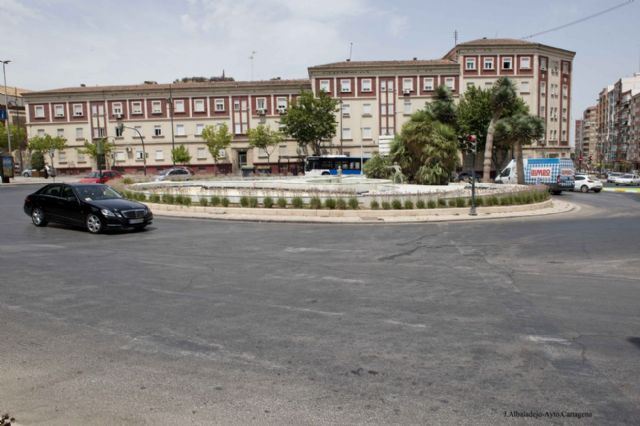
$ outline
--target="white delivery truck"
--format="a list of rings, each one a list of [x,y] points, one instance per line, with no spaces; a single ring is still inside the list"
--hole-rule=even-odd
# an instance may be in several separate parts
[[[552,193],[559,194],[563,191],[573,191],[575,182],[575,167],[571,159],[551,158],[531,158],[523,160],[525,184],[531,185],[542,184],[547,186]],[[517,184],[517,177],[516,162],[513,158],[495,179],[495,183]]]

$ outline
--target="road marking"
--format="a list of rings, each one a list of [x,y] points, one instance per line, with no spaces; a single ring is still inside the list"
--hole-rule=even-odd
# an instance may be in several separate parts
[[[415,323],[409,323],[389,319],[385,320],[384,321],[384,322],[395,325],[399,325],[404,326],[415,328],[419,328],[424,329],[422,328],[427,328],[427,325],[423,324]]]
[[[318,314],[320,315],[335,316],[340,316],[345,314],[341,312],[332,312],[316,310],[313,309],[296,307],[284,305],[268,305],[269,307],[289,310],[305,312]]]
[[[527,339],[536,343],[556,343],[565,345],[569,345],[572,343],[567,340],[562,338],[560,338],[544,336],[528,335]]]

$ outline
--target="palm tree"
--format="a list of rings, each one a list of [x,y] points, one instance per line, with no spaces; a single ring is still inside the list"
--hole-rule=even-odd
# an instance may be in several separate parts
[[[496,123],[495,130],[495,134],[496,140],[503,140],[511,143],[513,147],[513,152],[516,160],[517,180],[517,184],[524,184],[524,168],[523,161],[522,146],[530,144],[533,140],[540,139],[544,134],[544,122],[539,117],[533,116],[525,112],[526,113],[518,113],[512,116],[501,119]]]
[[[491,105],[492,117],[488,127],[485,148],[483,168],[483,182],[491,182],[490,176],[492,161],[493,142],[496,124],[504,115],[514,107],[517,98],[515,86],[511,80],[506,77],[502,77],[496,81],[491,94]]]
[[[446,86],[442,85],[436,89],[434,99],[431,103],[427,103],[425,110],[429,112],[433,119],[442,123],[447,124],[455,128],[457,125],[457,113],[455,104],[452,93]]]

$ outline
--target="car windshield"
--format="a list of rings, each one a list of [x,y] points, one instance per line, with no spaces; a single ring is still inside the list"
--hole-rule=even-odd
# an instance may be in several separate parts
[[[87,201],[96,200],[119,199],[123,197],[112,188],[106,185],[87,185],[83,186],[75,187],[80,199]]]
[[[85,178],[96,178],[100,177],[99,172],[95,171],[93,171],[86,175]]]
[[[168,174],[172,171],[172,169],[168,169],[166,170],[160,171],[157,175],[164,176]]]
[[[631,174],[626,174],[621,177],[625,178],[631,178],[635,177]]]

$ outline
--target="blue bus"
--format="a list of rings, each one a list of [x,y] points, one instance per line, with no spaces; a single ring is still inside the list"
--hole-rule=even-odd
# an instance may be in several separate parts
[[[308,156],[305,160],[305,175],[310,176],[333,175],[338,175],[338,171],[340,168],[343,175],[358,175],[362,174],[362,164],[367,162],[371,158],[370,156],[360,157],[352,157],[344,155],[325,155],[323,156]]]

